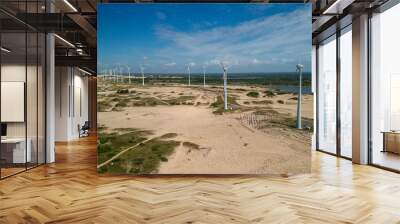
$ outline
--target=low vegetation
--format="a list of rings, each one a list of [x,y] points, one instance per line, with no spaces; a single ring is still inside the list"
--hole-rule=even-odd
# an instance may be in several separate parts
[[[129,92],[129,90],[127,89],[118,89],[117,92],[119,94],[128,94]]]
[[[174,138],[178,135],[175,133],[168,133],[158,138],[153,139],[144,143],[140,143],[147,139],[147,137],[152,132],[139,130],[131,128],[120,128],[118,129],[114,129],[115,132],[109,133],[100,133],[98,141],[98,162],[99,164],[104,162],[111,158],[123,150],[136,145],[138,146],[127,151],[123,154],[109,163],[101,167],[98,171],[101,173],[110,172],[108,173],[148,174],[156,172],[161,162],[165,162],[168,161],[168,156],[172,154],[175,148],[180,145],[180,142],[166,139]]]
[[[265,96],[269,97],[273,97],[276,96],[276,93],[270,90],[266,90],[265,92],[264,90]]]
[[[201,149],[200,148],[200,146],[194,143],[190,142],[183,142],[182,145],[187,148],[197,150]]]
[[[101,100],[103,101],[98,101],[97,106],[97,111],[100,112],[104,112],[108,111],[112,109],[112,103],[111,105],[110,101],[106,100]]]
[[[192,105],[194,104],[193,100],[195,99],[195,96],[181,95],[179,97],[168,99],[164,101],[168,103],[171,105]]]
[[[256,98],[259,97],[259,92],[251,91],[246,94],[248,97],[252,97]]]
[[[274,104],[274,101],[272,100],[262,100],[260,101],[252,101],[253,104],[258,104],[263,105],[270,104]]]
[[[180,145],[180,142],[171,140],[154,139],[142,144],[141,144],[135,148],[126,152],[119,157],[108,164],[102,167],[98,172],[105,173],[103,172],[116,173],[139,174],[147,174],[156,173],[159,166],[162,162],[168,162],[168,156],[172,154],[176,147]]]
[[[164,139],[169,139],[177,137],[179,135],[176,133],[168,133],[163,135],[159,138]]]
[[[115,129],[114,132],[109,133],[101,132],[99,133],[98,142],[98,162],[99,164],[104,162],[124,149],[132,146],[147,139],[145,137],[152,133],[148,131],[144,131],[133,129]]]
[[[212,112],[215,114],[219,115],[223,114],[225,110],[224,109],[224,100],[222,96],[220,94],[218,97],[217,95],[216,101],[210,104],[212,105],[209,106],[216,109]],[[239,106],[239,105],[236,100],[236,97],[234,96],[228,96],[228,109],[229,107],[231,111]]]

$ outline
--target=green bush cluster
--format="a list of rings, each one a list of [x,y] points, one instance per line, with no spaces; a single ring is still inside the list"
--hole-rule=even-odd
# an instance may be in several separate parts
[[[259,97],[259,92],[251,91],[246,94],[246,95],[250,97],[256,97],[254,98]]]

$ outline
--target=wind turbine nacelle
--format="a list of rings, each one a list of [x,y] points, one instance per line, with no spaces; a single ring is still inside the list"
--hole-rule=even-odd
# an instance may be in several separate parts
[[[297,70],[302,70],[304,66],[301,64],[297,64],[296,66]]]

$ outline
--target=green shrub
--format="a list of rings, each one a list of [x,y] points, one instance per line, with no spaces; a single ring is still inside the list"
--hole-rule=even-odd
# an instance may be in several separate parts
[[[128,94],[129,92],[129,90],[127,89],[118,89],[117,92],[119,94]]]
[[[273,97],[277,94],[272,91],[268,90],[263,93],[265,93],[267,97]]]
[[[248,92],[246,95],[250,97],[259,97],[259,93],[254,91],[250,91],[252,92]]]
[[[119,102],[114,106],[119,107],[126,107],[127,105],[127,103],[123,101]]]

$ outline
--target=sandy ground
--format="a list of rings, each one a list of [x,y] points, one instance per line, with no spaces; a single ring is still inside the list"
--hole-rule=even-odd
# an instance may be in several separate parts
[[[127,107],[124,111],[102,112],[98,113],[100,124],[112,129],[117,128],[136,128],[154,131],[154,136],[160,136],[167,133],[178,133],[176,140],[191,142],[199,145],[200,149],[189,149],[182,145],[175,149],[175,153],[168,158],[168,162],[163,162],[158,171],[161,174],[292,174],[309,172],[310,164],[310,146],[308,141],[301,141],[282,135],[277,131],[264,132],[244,125],[239,119],[240,114],[234,113],[229,113],[221,115],[214,115],[208,104],[212,102],[217,95],[219,90],[205,91],[199,88],[173,87],[154,87],[150,88],[140,88],[140,91],[159,98],[176,97],[180,93],[186,95],[197,95],[195,102],[200,102],[204,104],[199,106],[190,105]],[[287,113],[295,113],[296,104],[274,104],[277,110]],[[232,89],[231,94],[238,95],[241,101],[265,100],[262,96],[258,99],[246,97],[246,92],[239,92]],[[306,110],[311,107],[308,103],[312,103],[312,96],[306,96],[304,108],[307,108],[302,116],[311,116],[312,112]],[[290,102],[289,98],[293,97],[292,93],[274,97],[274,101],[281,99]]]
[[[153,131],[154,137],[163,135],[167,133],[177,133],[176,141],[195,143],[201,147],[198,149],[190,149],[181,144],[169,158],[167,162],[163,162],[157,173],[164,174],[293,174],[309,172],[310,166],[310,141],[301,139],[289,137],[276,129],[264,131],[253,128],[238,120],[242,113],[225,113],[221,115],[212,114],[213,109],[209,106],[222,92],[222,87],[210,87],[205,89],[200,86],[194,86],[190,87],[178,85],[176,86],[131,87],[130,91],[136,91],[137,95],[143,97],[151,97],[161,100],[166,100],[182,96],[194,96],[193,105],[169,105],[125,107],[123,111],[99,112],[98,117],[100,125],[105,125],[108,129],[121,128],[135,128]],[[294,94],[287,94],[277,95],[271,98],[263,95],[264,88],[243,86],[230,86],[229,94],[236,97],[238,103],[245,108],[249,108],[249,112],[265,108],[272,108],[280,113],[295,116],[297,101]],[[303,117],[313,118],[313,95],[303,95]],[[260,92],[260,97],[255,98],[245,95],[250,91]],[[272,104],[262,104],[254,102],[272,100]],[[113,92],[102,92],[107,95]],[[281,99],[284,103],[277,103]],[[290,129],[284,131],[291,133]]]
[[[275,103],[267,105],[270,107],[281,113],[287,113],[293,116],[296,116],[297,100],[292,98],[297,97],[297,94],[287,94],[277,95],[271,98],[265,96],[262,92],[266,90],[266,88],[245,86],[233,86],[229,86],[228,93],[231,95],[236,97],[238,102],[244,106],[261,107],[265,107],[265,105],[254,104],[253,101],[260,101],[271,100]],[[205,104],[209,104],[213,102],[218,94],[222,94],[222,86],[209,86],[205,89],[201,86],[196,86],[188,87],[185,85],[177,85],[175,86],[157,86],[149,87],[147,86],[143,87],[139,86],[134,88],[130,88],[130,90],[136,90],[141,93],[141,96],[147,96],[154,97],[158,99],[178,97],[184,95],[190,95],[198,97],[194,103],[200,102]],[[303,95],[302,100],[302,117],[313,119],[313,95]],[[260,93],[260,97],[250,97],[246,95],[249,91],[256,91]],[[103,93],[109,94],[115,91],[108,91]],[[285,103],[282,104],[277,102],[281,100]],[[245,105],[244,102],[249,102],[250,104]]]

